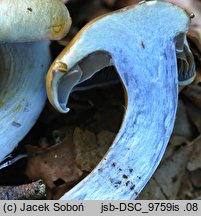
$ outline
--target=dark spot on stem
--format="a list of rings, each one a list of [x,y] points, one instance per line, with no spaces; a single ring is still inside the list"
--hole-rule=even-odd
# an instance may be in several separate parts
[[[98,172],[102,173],[104,171],[102,170],[104,169],[100,168],[99,167]]]
[[[124,174],[122,177],[125,179],[129,178],[128,177],[128,176]]]
[[[124,184],[127,186],[129,185],[130,181],[128,181]]]
[[[145,49],[145,46],[143,40],[141,43],[142,48]]]
[[[133,190],[135,187],[135,185],[132,185],[130,188],[130,190]]]
[[[109,178],[110,182],[113,183],[115,181],[111,178]]]
[[[115,184],[119,184],[119,186],[122,182],[121,181],[117,181],[116,183],[115,181]]]
[[[112,163],[112,167],[115,167],[117,165],[114,163]]]
[[[12,123],[12,127],[13,126],[18,128],[21,127],[21,124],[17,122],[13,121]]]
[[[32,8],[27,8],[28,11],[32,12]]]

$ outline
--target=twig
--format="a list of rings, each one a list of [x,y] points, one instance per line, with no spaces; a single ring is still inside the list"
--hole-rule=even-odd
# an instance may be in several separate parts
[[[46,189],[45,185],[42,180],[38,180],[38,181],[28,184],[26,184],[18,186],[0,186],[0,200],[20,200],[25,199],[23,200],[38,199],[44,199],[46,195]]]

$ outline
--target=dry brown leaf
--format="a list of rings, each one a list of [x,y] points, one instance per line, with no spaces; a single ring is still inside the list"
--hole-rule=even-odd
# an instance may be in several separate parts
[[[188,114],[188,115],[191,120],[191,122],[195,125],[198,132],[201,133],[201,109],[196,106],[191,102],[190,101],[186,101],[186,107]]]
[[[189,86],[183,90],[183,94],[195,105],[199,108],[201,109],[201,86],[197,85],[191,85]]]
[[[189,173],[189,178],[192,184],[195,188],[201,188],[201,169],[198,169]]]
[[[201,83],[201,63],[199,65],[196,65],[196,74],[195,81],[193,81],[197,84]],[[200,62],[201,62],[201,58],[200,57]]]
[[[190,141],[194,138],[195,138],[194,132],[194,128],[191,123],[187,114],[186,107],[182,101],[183,100],[179,100],[177,112],[176,119],[173,132],[170,141],[171,145],[177,146],[182,144],[188,141]]]
[[[179,192],[177,196],[177,199],[197,199],[200,195],[201,197],[201,168],[200,170],[201,165],[200,161],[201,149],[201,145],[200,147],[201,141],[201,136],[200,136],[194,140],[191,144],[188,145],[192,150],[190,155],[189,156],[188,163],[187,163],[185,175],[183,177],[180,186]]]
[[[174,135],[172,135],[169,142],[170,142],[170,144],[175,146],[179,146],[183,144],[188,142],[190,140],[184,136]]]
[[[109,6],[113,6],[115,4],[116,0],[102,0],[103,2],[104,3]]]
[[[201,136],[200,136],[197,138],[189,144],[182,148],[184,151],[188,151],[186,153],[187,159],[186,157],[182,158],[185,160],[183,162],[187,161],[186,165],[184,170],[183,171],[184,166],[182,164],[182,174],[184,171],[184,175],[179,179],[179,183],[177,189],[176,189],[178,192],[176,196],[171,198],[182,199],[194,199],[197,197],[201,196],[201,145]],[[172,169],[173,172],[175,168],[175,166],[178,167],[178,162],[177,159],[171,169]],[[175,154],[171,157],[175,160],[176,154]],[[158,179],[155,174],[154,178],[158,180]],[[171,185],[166,189],[171,189]],[[177,171],[180,175],[181,174],[179,170]],[[168,171],[168,170],[169,169],[165,170]]]
[[[182,179],[185,172],[186,165],[190,154],[191,154],[192,148],[190,147],[182,147],[177,151],[170,157],[164,161],[162,163],[156,171],[151,180],[150,179],[150,184],[147,185],[141,195],[144,199],[165,199],[176,199],[177,197]],[[153,185],[154,185],[158,188],[157,189],[153,189]],[[145,194],[143,194],[144,192],[145,190]]]
[[[29,178],[33,180],[42,179],[46,183],[49,188],[53,188],[60,185],[64,184],[69,186],[79,180],[83,173],[77,166],[75,163],[74,148],[72,138],[72,133],[67,135],[62,142],[47,148],[43,148],[31,146],[27,146],[27,151],[30,156],[27,164],[26,173]]]
[[[76,161],[77,163],[83,171],[91,172],[97,165],[101,160],[111,145],[116,135],[114,133],[107,131],[101,131],[97,136],[92,132],[87,130],[83,131],[82,129],[78,128],[76,128],[74,132],[73,139],[75,145]]]
[[[191,148],[182,148],[177,152],[175,152],[175,153],[171,159],[165,161],[157,171],[154,176],[155,179],[160,186],[161,189],[168,199],[176,199],[180,184],[185,171],[187,160],[188,162],[188,158],[191,153]]]
[[[142,200],[165,200],[166,198],[166,196],[164,194],[161,190],[161,189],[155,180],[154,177],[152,178],[151,179],[143,190],[139,195],[137,199]]]
[[[96,158],[97,160],[96,153],[96,135],[92,132],[87,130],[85,131],[79,128],[75,128],[73,136],[73,142],[75,143],[75,147],[76,163],[80,166],[81,170],[87,171],[89,172],[94,168],[98,161],[95,161]],[[94,158],[94,160],[91,159]]]
[[[200,136],[192,142],[191,145],[193,149],[190,159],[188,162],[187,167],[188,170],[192,172],[193,171],[198,170],[196,169],[201,169],[201,136]]]
[[[137,4],[142,0],[127,0],[121,1],[123,0],[117,0],[116,3],[116,4],[118,7],[119,8],[125,7],[130,5]]]
[[[185,200],[186,199],[192,199],[194,198],[193,189],[192,183],[190,181],[188,172],[186,171],[182,179],[179,190],[177,197],[177,199]]]

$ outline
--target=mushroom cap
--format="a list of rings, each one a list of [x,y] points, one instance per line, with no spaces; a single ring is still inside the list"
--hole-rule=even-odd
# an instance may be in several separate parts
[[[161,43],[161,47],[168,40],[174,41],[176,45],[176,53],[178,45],[178,53],[183,54],[184,42],[186,45],[186,51],[190,60],[190,65],[181,71],[179,70],[180,75],[186,68],[190,68],[190,81],[186,83],[184,77],[180,83],[184,85],[194,79],[195,73],[193,63],[193,57],[190,50],[187,45],[186,36],[190,23],[189,14],[184,10],[176,5],[167,2],[155,1],[150,1],[143,4],[136,5],[127,7],[119,10],[99,17],[93,20],[83,27],[56,59],[49,70],[46,79],[47,94],[50,102],[59,112],[66,113],[69,109],[64,109],[68,99],[60,101],[58,83],[62,84],[62,79],[66,81],[71,79],[66,93],[67,97],[74,86],[91,77],[96,71],[88,72],[86,70],[83,72],[74,68],[76,64],[87,56],[96,51],[106,51],[113,58],[116,51],[119,47],[125,50],[129,50],[131,43],[136,45],[133,55],[136,55],[138,49],[137,44],[142,45],[143,40],[147,40],[148,45],[152,46],[153,54],[155,51],[157,43]],[[189,64],[188,63],[184,55],[179,55],[181,66]],[[59,70],[59,65],[64,63],[66,64],[66,69],[63,71]],[[147,52],[145,48],[144,54],[144,58],[151,58],[149,56],[145,56]],[[178,24],[183,27],[183,31],[181,33]],[[140,64],[136,59],[136,64],[140,65]],[[120,59],[122,57],[118,54]]]
[[[71,19],[68,10],[61,0],[36,0],[32,1],[28,0],[19,0],[15,1],[9,0],[1,0],[0,3],[0,42],[30,41],[37,40],[58,40],[64,37],[68,32],[70,28],[71,24]]]

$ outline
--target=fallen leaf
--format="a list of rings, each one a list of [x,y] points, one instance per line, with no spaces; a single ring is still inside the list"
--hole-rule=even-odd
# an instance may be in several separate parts
[[[156,183],[154,176],[148,183],[143,190],[139,195],[137,198],[139,200],[166,200],[166,197],[159,186],[157,182]]]
[[[185,200],[194,199],[194,189],[191,182],[190,183],[189,175],[187,171],[185,171],[184,175],[181,181],[180,188],[179,186],[179,191],[177,195],[177,199]]]
[[[201,188],[201,169],[196,169],[196,170],[189,173],[189,177],[192,184],[195,188]]]
[[[79,164],[81,170],[85,171],[90,172],[96,167],[103,157],[111,145],[116,135],[116,134],[113,133],[108,131],[101,131],[97,136],[92,132],[87,130],[83,131],[83,130],[79,128],[75,128],[74,134],[73,136],[73,140],[75,144],[76,163]]]
[[[201,169],[201,136],[200,136],[194,140],[191,144],[191,145],[193,149],[193,150],[187,165],[187,169],[192,172],[193,171],[198,170],[196,169]]]
[[[194,128],[187,114],[186,106],[184,104],[182,100],[179,100],[175,123],[172,135],[170,141],[171,145],[177,146],[189,141],[193,140],[195,137]]]
[[[201,86],[197,85],[189,85],[188,87],[184,89],[182,93],[195,105],[199,108],[201,109]]]
[[[145,194],[144,196],[143,193],[144,191],[141,192],[143,197],[149,199],[149,198],[154,199],[164,199],[176,199],[177,197],[182,179],[185,172],[186,165],[190,154],[192,150],[191,147],[181,147],[178,151],[174,151],[176,152],[170,157],[161,163],[161,164],[158,168],[150,181],[153,181],[145,187],[145,193],[148,194],[148,198]],[[153,190],[153,185],[157,185],[158,189]]]
[[[190,101],[185,100],[187,112],[188,112],[188,115],[191,120],[191,121],[195,126],[196,127],[195,132],[197,128],[197,132],[200,133],[201,133],[201,109],[196,106]]]
[[[74,148],[72,138],[72,133],[67,135],[62,142],[47,148],[43,148],[31,146],[27,146],[27,151],[29,155],[26,170],[26,174],[29,178],[33,180],[42,179],[50,189],[64,184],[69,186],[79,180],[83,173],[77,166],[75,162]]]

